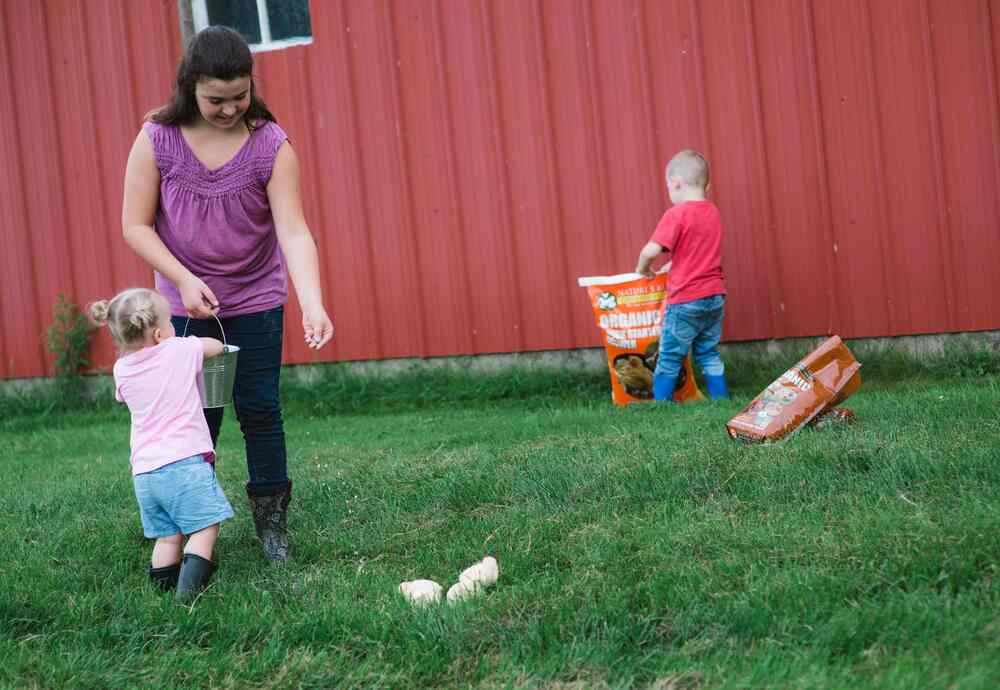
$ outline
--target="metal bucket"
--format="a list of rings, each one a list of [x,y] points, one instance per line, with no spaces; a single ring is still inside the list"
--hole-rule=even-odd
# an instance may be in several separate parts
[[[217,316],[213,315],[219,325],[224,345],[222,353],[214,357],[204,359],[203,368],[198,380],[198,386],[204,408],[214,408],[223,407],[231,403],[236,372],[239,347],[227,343],[221,322]],[[187,328],[190,321],[190,316],[184,327],[184,337],[187,333]]]

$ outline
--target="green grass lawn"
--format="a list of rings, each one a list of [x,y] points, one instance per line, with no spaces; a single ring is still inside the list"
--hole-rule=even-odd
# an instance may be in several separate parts
[[[189,609],[149,586],[146,573],[151,545],[142,536],[128,469],[128,418],[124,410],[104,401],[76,411],[43,404],[6,404],[1,425],[5,479],[0,489],[0,686],[15,688],[245,687],[720,688],[1000,688],[1000,357],[988,354],[905,371],[908,363],[886,356],[865,366],[866,383],[847,403],[858,415],[857,425],[801,433],[779,446],[736,445],[724,433],[725,422],[785,367],[771,362],[730,362],[735,398],[729,402],[613,408],[606,373],[514,373],[486,376],[418,372],[387,382],[331,374],[319,385],[286,385],[286,425],[294,490],[291,517],[295,561],[283,570],[267,567],[254,537],[242,488],[246,475],[238,429],[230,417],[220,442],[219,477],[238,515],[225,524],[216,550],[220,568],[210,589]],[[400,581],[428,577],[448,588],[461,570],[488,553],[498,558],[502,574],[496,586],[471,603],[414,609],[395,592]]]

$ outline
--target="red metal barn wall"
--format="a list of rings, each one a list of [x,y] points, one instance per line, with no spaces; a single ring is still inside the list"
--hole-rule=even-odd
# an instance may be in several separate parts
[[[725,334],[727,341],[836,333],[858,337],[1000,328],[1000,232],[1000,128],[997,75],[1000,58],[1000,0],[313,0],[313,45],[257,55],[259,88],[300,154],[307,217],[319,244],[326,298],[339,330],[333,346],[316,355],[302,347],[298,307],[289,309],[286,361],[373,359],[589,347],[600,342],[578,276],[627,272],[665,207],[662,165],[680,147],[700,148],[714,164],[712,192],[726,219],[725,267],[730,293]],[[119,220],[124,162],[143,115],[166,99],[180,49],[176,0],[3,0],[0,5],[0,215],[2,272],[0,378],[51,374],[41,335],[60,290],[81,304],[150,279],[149,272],[121,241]],[[114,358],[105,333],[96,348],[99,366]]]

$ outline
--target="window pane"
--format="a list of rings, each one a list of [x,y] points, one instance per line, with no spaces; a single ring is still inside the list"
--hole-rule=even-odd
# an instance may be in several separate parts
[[[272,40],[279,40],[296,37],[311,37],[311,27],[308,0],[268,0],[267,8]]]
[[[205,0],[206,8],[210,25],[223,25],[235,29],[245,37],[250,44],[261,43],[260,28],[256,0]]]

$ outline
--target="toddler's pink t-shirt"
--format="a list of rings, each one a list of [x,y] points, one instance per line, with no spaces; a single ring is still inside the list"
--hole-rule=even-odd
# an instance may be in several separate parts
[[[204,351],[199,337],[171,337],[154,346],[145,348],[118,359],[113,370],[117,400],[126,403],[131,413],[131,462],[133,475],[145,473],[197,454],[211,454],[213,447],[198,389],[197,376],[203,367]]]

